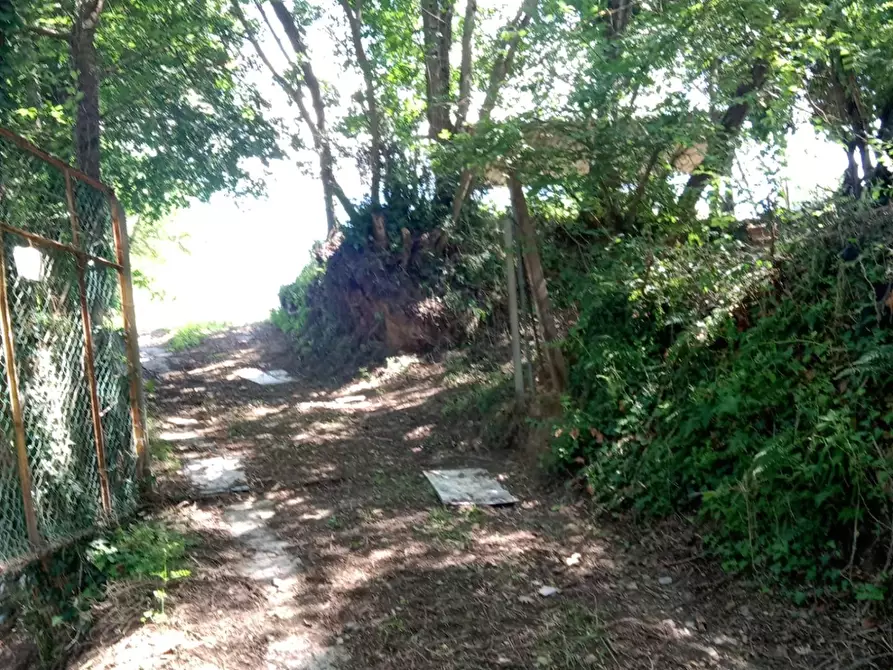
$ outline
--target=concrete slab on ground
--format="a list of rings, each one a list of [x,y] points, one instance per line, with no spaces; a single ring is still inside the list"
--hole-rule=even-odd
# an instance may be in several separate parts
[[[263,371],[257,368],[242,368],[234,371],[235,376],[263,386],[282,384],[295,381],[287,371],[279,369],[267,371]]]
[[[488,506],[513,504],[519,501],[512,495],[485,470],[478,468],[465,469],[424,471],[424,475],[432,485],[443,503],[447,505],[467,505],[471,504]]]
[[[242,467],[241,459],[230,456],[214,456],[216,457],[198,458],[187,461],[183,466],[183,474],[191,483],[196,494],[200,496],[207,496],[231,493],[247,492],[249,489],[245,473]]]

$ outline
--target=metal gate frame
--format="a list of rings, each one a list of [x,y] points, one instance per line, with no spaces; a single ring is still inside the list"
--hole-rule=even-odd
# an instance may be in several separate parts
[[[72,244],[66,244],[10,225],[0,219],[0,323],[9,392],[19,479],[22,495],[27,533],[32,553],[14,562],[26,561],[45,554],[60,546],[49,546],[41,535],[32,496],[31,468],[29,462],[23,408],[20,397],[15,343],[8,292],[4,237],[11,234],[25,239],[34,245],[70,254],[76,259],[83,334],[85,375],[87,380],[98,470],[102,510],[108,519],[115,518],[109,484],[101,409],[98,395],[94,353],[93,332],[85,279],[85,269],[90,262],[116,271],[119,278],[129,385],[129,398],[136,458],[136,477],[144,482],[149,474],[149,460],[146,446],[145,407],[133,295],[128,239],[124,211],[112,190],[104,184],[45,152],[11,131],[0,127],[0,137],[60,171],[64,177],[67,205],[72,229]],[[116,259],[112,260],[90,254],[82,247],[80,222],[75,203],[74,182],[86,184],[105,196],[109,204]]]

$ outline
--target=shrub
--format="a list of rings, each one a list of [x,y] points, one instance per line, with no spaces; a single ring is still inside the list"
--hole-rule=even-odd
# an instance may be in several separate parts
[[[630,507],[652,516],[677,511],[695,513],[705,525],[707,546],[731,570],[752,569],[765,578],[796,585],[799,596],[854,590],[859,598],[882,599],[890,566],[893,418],[890,367],[893,362],[893,302],[884,300],[893,284],[892,236],[887,218],[851,222],[809,217],[784,225],[775,267],[728,236],[646,246],[643,241],[622,241],[596,252],[588,282],[563,287],[574,295],[581,314],[567,341],[573,360],[571,398],[553,446],[553,463],[578,468],[593,495],[608,507]],[[861,252],[856,262],[841,259],[841,248],[856,238]]]

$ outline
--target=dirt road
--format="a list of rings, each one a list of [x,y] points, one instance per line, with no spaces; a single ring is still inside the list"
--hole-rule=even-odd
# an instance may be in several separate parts
[[[796,609],[783,599],[759,595],[759,586],[730,580],[699,555],[698,537],[681,522],[654,529],[597,521],[577,497],[560,486],[538,482],[529,463],[511,453],[491,453],[479,439],[481,425],[454,411],[461,386],[446,384],[444,365],[402,358],[347,384],[323,387],[302,381],[262,387],[233,374],[238,368],[291,369],[292,360],[281,337],[265,325],[216,335],[194,350],[160,358],[151,405],[157,418],[154,435],[170,444],[171,457],[160,466],[158,515],[188,528],[198,542],[192,551],[192,576],[169,589],[169,622],[140,624],[119,611],[98,623],[93,648],[74,668],[208,669],[603,668],[848,668],[865,656],[889,649],[889,629],[867,627],[855,611]],[[511,508],[454,510],[441,507],[421,472],[433,466],[484,467],[497,476],[522,502]],[[210,456],[242,462],[249,492],[202,498],[179,473],[191,463]],[[881,659],[857,667],[890,667]]]

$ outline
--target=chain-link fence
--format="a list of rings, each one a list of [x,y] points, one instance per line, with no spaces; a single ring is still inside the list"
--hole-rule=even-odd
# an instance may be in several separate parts
[[[49,551],[129,514],[136,506],[139,480],[147,474],[139,366],[126,235],[122,211],[111,190],[0,128],[0,331],[3,335],[0,374],[0,572]]]

